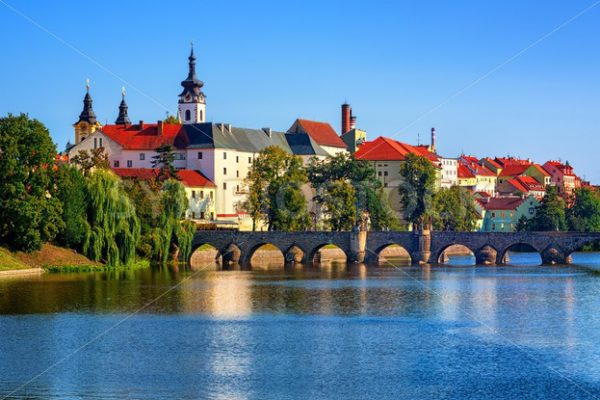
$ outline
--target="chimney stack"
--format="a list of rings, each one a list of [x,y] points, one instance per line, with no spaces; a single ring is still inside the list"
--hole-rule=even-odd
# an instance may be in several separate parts
[[[159,136],[162,136],[163,134],[164,128],[164,124],[162,120],[158,120],[157,123],[157,132]]]
[[[141,120],[139,122],[139,129],[142,130],[144,129],[144,122],[145,121]]]
[[[356,116],[352,115],[351,114],[350,125],[350,130],[355,129],[356,127]]]
[[[433,126],[433,128],[431,128],[431,142],[430,151],[434,153],[438,153],[436,151],[436,130]]]
[[[341,131],[340,135],[342,135],[347,132],[351,129],[351,115],[352,113],[350,105],[346,103],[345,103],[341,106],[342,108],[342,120]]]

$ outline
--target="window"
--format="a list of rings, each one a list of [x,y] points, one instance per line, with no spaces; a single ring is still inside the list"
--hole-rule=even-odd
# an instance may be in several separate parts
[[[98,148],[97,147],[97,138],[94,138],[94,149]]]
[[[200,121],[203,121],[203,110],[200,110]]]
[[[113,164],[114,166],[114,168],[119,168],[119,164],[120,164],[118,160],[114,160]]]
[[[237,170],[236,173],[236,177],[239,178],[239,170]]]
[[[240,192],[240,188],[238,184],[236,187],[236,192],[240,193],[238,192]]]
[[[382,176],[382,171],[378,171],[378,176]]]
[[[203,220],[205,219],[205,212],[200,212],[200,219]]]
[[[492,212],[491,215],[492,218],[495,218],[496,217],[496,213],[494,212]]]
[[[213,220],[214,220],[214,214],[212,211],[210,214],[210,219]]]
[[[223,168],[223,175],[227,175],[227,168]]]
[[[223,159],[226,160],[227,158],[227,154],[225,151],[223,154]]]
[[[252,157],[248,157],[248,162],[249,164],[252,163]]]
[[[225,181],[223,184],[223,189],[226,190],[227,188],[227,184]]]
[[[127,160],[127,167],[130,168],[132,167],[132,160]]]
[[[191,195],[191,196],[194,200],[196,198],[196,194],[195,190],[192,190]]]
[[[196,216],[195,212],[192,212],[192,219],[195,219],[196,217]]]
[[[190,121],[191,119],[191,114],[190,110],[186,110],[185,113],[185,119],[186,121]]]
[[[198,152],[197,155],[197,159],[201,159],[203,158],[203,154],[202,152]]]
[[[145,161],[145,153],[140,153],[139,156],[139,160],[143,161],[144,159]]]
[[[239,163],[239,156],[236,156],[236,163]]]
[[[203,199],[204,197],[204,192],[202,189],[199,194],[200,195],[200,199]]]
[[[388,176],[388,171],[384,171],[384,176]]]
[[[174,160],[186,160],[186,154],[184,153],[174,153]]]
[[[101,138],[99,138],[99,147],[103,147],[103,139]]]
[[[384,183],[384,187],[388,187],[388,183],[386,183],[388,182]]]
[[[215,193],[211,191],[210,193],[209,191],[210,195],[211,196],[209,196],[212,201],[213,197],[213,193]],[[212,220],[212,217],[211,218]]]

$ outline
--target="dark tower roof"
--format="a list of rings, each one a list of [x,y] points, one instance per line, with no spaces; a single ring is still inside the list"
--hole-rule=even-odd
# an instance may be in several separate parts
[[[96,115],[92,107],[93,100],[92,99],[89,92],[90,87],[89,80],[86,83],[86,94],[83,100],[84,107],[79,117],[78,123],[83,121],[93,125],[97,123]]]
[[[195,66],[196,66],[196,58],[194,54],[193,46],[192,44],[190,55],[188,58],[189,60],[189,70],[187,78],[183,81],[181,83],[184,89],[179,96],[183,96],[188,93],[193,96],[198,96],[202,94],[201,89],[204,85],[204,84],[201,80],[197,78]]]
[[[115,124],[120,125],[128,125],[132,124],[128,116],[128,106],[125,100],[125,89],[123,86],[122,91],[122,100],[119,106],[119,113],[117,118],[115,122]]]

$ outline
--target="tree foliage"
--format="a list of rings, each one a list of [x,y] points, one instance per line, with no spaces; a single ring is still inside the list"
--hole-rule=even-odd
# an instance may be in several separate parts
[[[180,124],[180,123],[178,119],[175,115],[168,115],[166,119],[165,118],[164,123],[169,124]]]
[[[54,195],[62,204],[62,218],[64,225],[58,233],[56,240],[58,244],[78,251],[82,251],[84,242],[90,233],[90,226],[87,220],[88,198],[87,182],[81,171],[72,165],[62,165],[56,170],[55,175]]]
[[[306,200],[301,191],[301,186],[307,182],[306,172],[299,157],[286,153],[282,148],[271,146],[263,150],[253,161],[245,181],[249,191],[247,200],[241,205],[251,217],[253,221],[253,229],[259,220],[266,222],[269,230],[282,230],[286,231],[307,229],[310,224],[310,219],[307,209]]]
[[[51,173],[55,158],[56,150],[47,129],[42,123],[23,114],[16,116],[8,113],[8,117],[0,118],[0,189],[0,241],[16,250],[32,251],[40,248],[43,241],[52,240],[62,227],[62,220],[60,216],[62,212],[60,201],[51,195],[52,188]]]
[[[372,230],[394,229],[398,227],[398,222],[391,209],[382,188],[381,183],[376,177],[374,168],[365,160],[356,160],[353,155],[340,153],[334,156],[321,160],[315,157],[310,160],[307,167],[308,180],[316,191],[315,201],[322,207],[327,214],[329,228],[333,230],[348,230],[357,224],[357,216],[365,213],[369,214]],[[345,207],[342,211],[338,208],[342,203]]]
[[[83,174],[87,176],[94,169],[109,169],[110,167],[108,156],[103,147],[97,147],[88,151],[86,150],[79,150],[77,155],[71,158],[71,162],[76,165],[82,170]]]
[[[104,262],[108,265],[113,266],[126,265],[134,260],[136,247],[140,234],[140,225],[132,202],[123,187],[119,178],[110,171],[100,169],[92,172],[88,180],[89,203],[88,210],[88,221],[91,227],[91,231],[83,246],[84,253],[91,259]]]
[[[432,221],[433,229],[444,231],[472,231],[475,229],[477,220],[479,215],[475,207],[473,195],[467,189],[455,186],[447,189],[440,189],[434,194],[432,204]]]
[[[152,157],[152,168],[158,169],[157,181],[162,182],[168,179],[178,179],[176,170],[173,163],[175,158],[174,150],[173,146],[168,144],[164,144],[159,147],[155,150],[157,154]]]
[[[570,229],[574,231],[587,232],[600,232],[600,194],[586,187],[575,190],[575,199],[572,205],[568,211],[568,224]]]
[[[399,187],[399,191],[405,219],[409,222],[421,227],[428,222],[431,215],[436,178],[436,170],[429,160],[424,157],[409,153],[400,167],[400,174],[402,181]]]

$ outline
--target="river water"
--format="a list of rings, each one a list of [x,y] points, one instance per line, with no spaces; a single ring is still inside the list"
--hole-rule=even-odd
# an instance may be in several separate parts
[[[600,254],[575,254],[575,266],[546,267],[534,266],[538,258],[525,254],[513,255],[511,267],[459,266],[468,260],[455,257],[450,267],[406,267],[398,268],[329,266],[321,268],[294,268],[264,271],[195,271],[160,269],[88,274],[54,274],[0,280],[0,398],[31,399],[197,399],[363,399],[600,399],[600,276],[581,266],[600,268]]]

